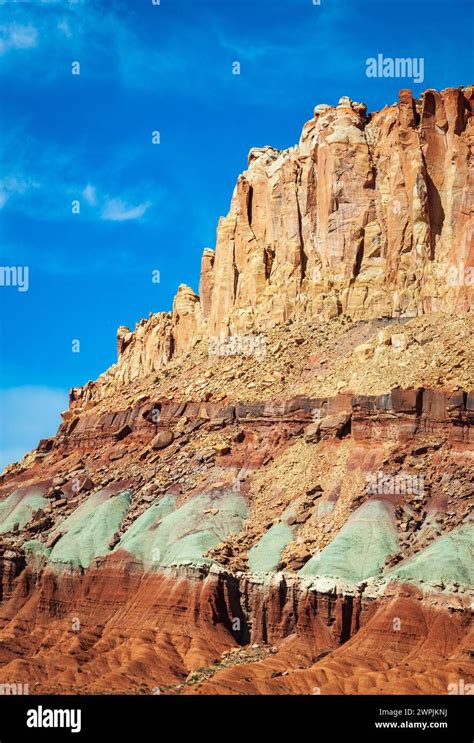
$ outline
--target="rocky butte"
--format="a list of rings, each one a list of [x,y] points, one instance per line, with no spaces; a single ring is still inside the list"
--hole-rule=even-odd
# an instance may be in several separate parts
[[[253,149],[234,190],[228,215],[219,220],[215,250],[203,250],[199,295],[180,285],[170,313],[159,313],[117,332],[118,361],[94,381],[73,389],[56,436],[5,469],[0,481],[0,684],[28,685],[30,692],[68,693],[257,694],[450,694],[473,688],[471,610],[473,574],[474,420],[473,302],[474,296],[474,87],[428,90],[418,99],[402,89],[398,103],[373,113],[345,96],[336,106],[318,105],[295,146],[281,152],[269,146]]]

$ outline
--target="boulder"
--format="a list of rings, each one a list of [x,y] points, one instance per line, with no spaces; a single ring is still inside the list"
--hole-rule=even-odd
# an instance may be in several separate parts
[[[154,450],[160,450],[166,448],[173,443],[174,439],[174,435],[172,431],[167,430],[163,430],[156,434],[151,443],[151,448]]]
[[[406,349],[408,345],[408,340],[406,334],[392,334],[391,337],[391,344],[393,349],[395,353],[400,353]]]
[[[351,416],[347,414],[339,414],[337,415],[327,416],[320,421],[320,434],[321,438],[329,438],[342,437],[348,431],[350,424]]]
[[[353,350],[359,362],[364,362],[371,358],[374,354],[374,348],[371,344],[365,343],[367,344],[360,344]]]
[[[219,455],[226,455],[230,453],[231,449],[229,445],[225,443],[216,443],[213,448],[215,452]]]
[[[91,478],[87,477],[85,477],[79,485],[78,492],[87,492],[93,489],[94,487],[94,483]]]
[[[320,438],[320,431],[321,421],[317,421],[310,424],[305,428],[304,433],[304,438],[307,443],[317,443]]]

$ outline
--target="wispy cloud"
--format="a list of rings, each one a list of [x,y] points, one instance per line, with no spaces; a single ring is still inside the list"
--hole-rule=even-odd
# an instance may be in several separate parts
[[[27,81],[31,78],[31,66],[18,66],[12,54],[7,56],[6,52],[15,49],[29,49],[39,64],[46,60],[39,84],[51,84],[64,74],[64,58],[95,60],[87,68],[88,79],[98,81],[107,79],[109,70],[115,68],[115,77],[125,85],[139,87],[156,84],[156,74],[160,74],[162,81],[168,80],[170,72],[174,71],[179,58],[170,39],[156,48],[144,43],[130,21],[130,11],[125,8],[122,14],[115,4],[85,3],[80,0],[41,0],[37,2],[12,2],[4,3],[0,0],[7,22],[0,26],[0,53],[3,72],[14,73],[17,78]]]
[[[109,221],[126,221],[140,219],[151,206],[151,202],[147,201],[137,205],[138,206],[132,206],[121,199],[117,198],[106,201],[106,202],[102,211],[102,218]]]
[[[218,5],[215,11],[208,4],[201,13],[205,13],[208,39],[204,47],[195,33],[195,14],[190,7],[180,18],[180,34],[167,33],[167,27],[158,22],[156,34],[148,34],[144,25],[136,22],[140,14],[125,7],[122,12],[119,5],[48,2],[47,12],[28,3],[28,16],[25,9],[17,13],[17,18],[26,24],[25,19],[32,15],[34,24],[38,31],[38,49],[33,52],[48,58],[48,65],[42,74],[41,83],[51,83],[56,77],[64,74],[64,55],[73,55],[73,59],[94,59],[94,64],[87,67],[88,78],[98,80],[110,78],[111,74],[118,84],[137,91],[162,92],[179,90],[194,98],[209,94],[209,87],[228,89],[233,79],[224,58],[243,61],[254,67],[284,62],[284,69],[299,67],[302,53],[311,60],[334,47],[334,33],[344,41],[346,64],[351,47],[354,52],[358,46],[348,22],[354,10],[338,2],[330,2],[311,9],[305,29],[299,28],[297,41],[288,34],[277,37],[270,30],[256,33],[256,29],[249,27],[245,36],[236,34],[232,26],[222,23]],[[258,93],[260,100],[274,100],[274,91],[269,84],[268,89],[259,86]],[[215,52],[219,49],[225,53],[221,64],[216,64]],[[327,72],[325,65],[315,65],[323,78]],[[29,76],[29,69],[17,69],[15,74]],[[299,55],[294,54],[295,43],[299,44]],[[245,76],[241,76],[241,85],[247,84]],[[160,10],[157,6],[156,17],[158,21]],[[341,19],[345,25],[339,29]]]
[[[233,38],[221,28],[215,25],[214,31],[217,41],[221,48],[233,54],[237,59],[250,61],[252,62],[260,60],[270,54],[280,54],[291,48],[285,45],[279,44],[270,44],[266,43],[254,44],[250,42],[242,41],[242,39]]]
[[[129,186],[123,187],[123,172],[127,173],[128,149],[114,153],[114,165],[109,165],[105,159],[97,166],[91,166],[81,148],[63,147],[43,139],[41,143],[26,133],[21,126],[11,133],[0,143],[0,209],[9,210],[37,219],[49,221],[61,221],[70,218],[74,202],[79,201],[81,219],[89,221],[103,220],[120,222],[144,219],[157,199],[162,200],[163,188],[160,184],[141,179]]]
[[[4,207],[8,201],[12,196],[25,194],[29,189],[38,187],[38,183],[24,176],[8,175],[0,179],[0,210]]]
[[[12,50],[19,50],[30,49],[36,47],[38,43],[38,31],[36,27],[32,25],[24,25],[16,23],[0,24],[0,55],[3,55]]]
[[[64,19],[63,19],[57,23],[57,28],[63,33],[66,38],[71,39],[73,35],[72,32],[70,25],[68,21]]]
[[[90,184],[87,184],[82,193],[83,197],[89,205],[93,206],[97,206],[97,192],[95,187]]]

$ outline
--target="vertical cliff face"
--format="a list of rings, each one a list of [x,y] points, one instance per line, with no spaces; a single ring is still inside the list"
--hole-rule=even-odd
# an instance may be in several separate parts
[[[72,399],[83,402],[153,372],[190,349],[201,338],[264,331],[290,319],[319,317],[329,320],[342,314],[354,319],[408,318],[439,311],[452,315],[468,313],[474,302],[474,87],[427,91],[416,101],[409,90],[401,90],[398,103],[368,115],[365,105],[342,97],[337,106],[317,105],[312,119],[304,125],[299,144],[281,152],[269,146],[250,150],[247,170],[238,178],[228,215],[219,220],[215,251],[206,247],[202,258],[199,297],[188,287],[180,285],[171,313],[159,313],[139,322],[134,332],[122,326],[118,332],[118,362],[96,382],[72,393]]]
[[[408,90],[401,91],[399,103],[368,117],[365,106],[343,97],[336,107],[316,106],[313,119],[306,123],[298,146],[280,152],[270,147],[250,151],[248,169],[239,177],[228,216],[220,220],[212,276],[206,275],[206,302],[209,306],[209,333],[234,333],[250,327],[264,328],[298,315],[323,313],[329,318],[342,312],[357,319],[379,316],[415,316],[429,311],[464,312],[469,308],[473,290],[464,271],[474,263],[473,171],[472,152],[474,145],[472,118],[473,89],[428,90],[418,102]]]

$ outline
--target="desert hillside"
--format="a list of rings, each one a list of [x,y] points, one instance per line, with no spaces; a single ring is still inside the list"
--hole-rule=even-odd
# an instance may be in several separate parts
[[[296,146],[280,151],[268,146],[250,150],[247,168],[237,180],[228,215],[219,220],[215,250],[203,250],[199,295],[181,284],[170,312],[155,314],[117,332],[117,362],[95,380],[72,390],[56,435],[4,470],[0,480],[0,683],[27,682],[32,693],[90,693],[235,694],[446,694],[451,683],[472,679],[472,627],[474,459],[474,88],[427,90],[418,100],[402,89],[398,103],[374,112],[344,96],[337,106],[317,105]]]

